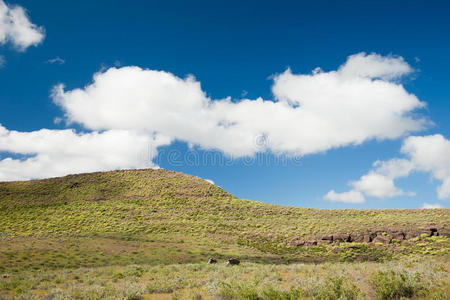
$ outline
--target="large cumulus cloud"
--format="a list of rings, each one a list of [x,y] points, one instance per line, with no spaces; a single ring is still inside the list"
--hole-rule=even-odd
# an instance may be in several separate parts
[[[192,75],[182,79],[169,72],[141,68],[134,66],[110,69],[94,74],[93,81],[85,87],[68,90],[62,85],[55,86],[51,95],[55,103],[62,108],[67,125],[78,123],[89,133],[77,134],[73,130],[63,131],[47,130],[44,135],[39,131],[31,133],[14,133],[23,137],[23,143],[29,145],[18,152],[14,143],[1,141],[0,151],[34,155],[33,159],[44,156],[48,161],[45,169],[56,170],[55,165],[67,161],[65,170],[50,172],[36,171],[32,175],[19,171],[13,176],[7,165],[12,157],[0,162],[0,174],[4,174],[3,179],[16,178],[43,177],[51,175],[98,169],[106,169],[142,166],[126,157],[131,155],[130,148],[117,152],[109,148],[114,142],[98,149],[98,157],[105,153],[115,158],[107,162],[101,159],[96,163],[82,169],[83,164],[69,163],[75,157],[82,160],[84,156],[95,159],[87,150],[91,145],[77,141],[91,140],[94,144],[106,135],[114,135],[116,142],[121,139],[136,139],[156,146],[179,140],[201,148],[218,150],[232,157],[252,156],[259,151],[303,155],[321,152],[334,148],[360,144],[369,140],[395,139],[423,129],[428,124],[424,118],[415,116],[415,111],[426,106],[416,96],[408,92],[401,83],[401,78],[412,72],[410,65],[400,57],[361,53],[347,57],[347,61],[334,71],[324,71],[317,69],[308,74],[294,74],[289,70],[274,76],[273,99],[212,99],[202,90],[201,85]],[[36,147],[43,142],[62,135],[72,136],[70,141],[61,138],[61,144],[78,145],[74,153],[54,152]],[[361,202],[361,194],[351,192],[352,202]],[[15,160],[15,164],[22,165],[33,158],[26,160]],[[9,137],[13,133],[5,129]],[[258,143],[263,136],[264,144]],[[138,148],[144,146],[137,141]],[[158,140],[153,137],[165,137]],[[55,144],[49,143],[51,149]]]
[[[212,99],[206,96],[199,83],[192,77],[180,78],[170,73],[134,67],[113,68],[95,75],[92,83],[83,88],[65,91],[62,85],[55,87],[53,95],[55,102],[62,107],[69,122],[76,122],[91,130],[114,129],[144,129],[159,133],[209,149],[217,149],[233,156],[251,155],[260,149],[255,148],[255,138],[264,135],[269,142],[266,146],[274,152],[294,153],[304,155],[353,144],[358,144],[371,139],[391,139],[400,137],[412,131],[421,130],[427,122],[423,119],[413,117],[411,113],[425,105],[416,96],[406,91],[402,85],[394,80],[411,72],[411,68],[402,58],[384,57],[374,54],[368,55],[362,53],[352,56],[336,71],[325,72],[317,71],[310,74],[293,74],[290,70],[275,76],[273,88],[274,100],[266,100],[259,98],[255,100],[245,99],[236,102],[229,99]]]

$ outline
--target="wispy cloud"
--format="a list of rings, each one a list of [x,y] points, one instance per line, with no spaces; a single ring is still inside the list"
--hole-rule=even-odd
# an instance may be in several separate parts
[[[46,63],[54,64],[58,64],[61,65],[65,63],[65,60],[61,58],[58,55],[57,57],[47,60]]]

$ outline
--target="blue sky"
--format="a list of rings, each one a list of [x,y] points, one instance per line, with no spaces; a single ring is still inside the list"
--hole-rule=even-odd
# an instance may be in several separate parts
[[[423,1],[349,1],[249,1],[245,3],[230,1],[219,3],[215,1],[136,1],[131,5],[123,1],[8,1],[7,6],[11,9],[18,5],[26,9],[30,22],[40,27],[39,31],[45,35],[39,42],[33,41],[20,49],[11,34],[2,41],[0,32],[0,53],[3,63],[0,69],[0,124],[5,128],[4,139],[0,139],[0,158],[18,161],[0,163],[0,173],[5,180],[44,177],[93,169],[70,168],[72,155],[84,162],[94,159],[89,151],[96,151],[99,157],[109,156],[104,147],[84,149],[71,145],[71,137],[57,140],[58,130],[73,129],[79,134],[129,128],[127,120],[120,124],[98,123],[96,115],[90,120],[84,119],[87,110],[97,106],[72,109],[77,104],[101,100],[90,94],[82,101],[68,92],[93,84],[94,73],[105,74],[112,66],[121,71],[125,79],[134,76],[122,69],[133,66],[145,69],[166,71],[183,80],[192,74],[207,98],[214,102],[231,96],[231,103],[240,103],[242,99],[279,101],[273,90],[275,77],[296,80],[318,67],[325,73],[336,70],[348,61],[349,56],[364,52],[363,59],[371,59],[390,67],[389,76],[402,71],[402,75],[386,81],[396,87],[403,86],[407,93],[426,103],[426,107],[405,111],[416,119],[427,119],[427,125],[421,130],[406,130],[390,138],[369,137],[357,145],[351,140],[311,150],[301,141],[289,149],[286,163],[257,164],[245,162],[243,157],[230,159],[229,152],[240,153],[238,132],[229,133],[236,146],[221,146],[220,131],[216,142],[210,142],[215,136],[199,137],[200,133],[182,141],[177,138],[186,134],[181,127],[176,133],[165,123],[160,131],[171,140],[153,136],[151,142],[144,139],[141,128],[132,127],[139,132],[139,145],[153,142],[152,153],[158,152],[159,166],[209,179],[239,197],[279,204],[323,208],[420,208],[426,203],[449,207],[445,184],[450,175],[448,143],[450,136],[450,93],[448,88],[450,60],[446,54],[450,52],[450,5],[445,1],[434,1],[432,5]],[[211,147],[207,152],[224,157],[231,164],[225,165],[209,163],[193,165],[182,160],[169,163],[166,153],[177,151],[183,158],[189,150],[189,142],[200,157],[205,157],[203,149]],[[348,184],[371,172],[395,182],[395,188],[388,184],[376,191],[364,183],[354,186]],[[378,160],[387,162],[395,158],[407,159],[408,174],[399,175],[371,165]],[[116,162],[115,158],[97,167],[88,163],[92,168],[105,169],[143,167],[135,161]],[[140,162],[154,159],[140,150],[135,154],[130,146],[110,155],[140,155]],[[37,155],[53,161],[57,166],[20,164]],[[271,147],[255,154],[272,160],[276,150],[287,149],[285,145]],[[323,197],[332,189],[338,194],[354,190],[358,197]],[[51,94],[54,87],[61,83],[65,86],[59,104]],[[263,128],[278,127],[277,121],[261,114]],[[80,153],[55,156],[56,147],[69,148]],[[402,119],[389,131],[383,131],[381,135],[390,134],[406,123]],[[39,143],[57,143],[51,150],[40,150]],[[39,131],[44,128],[54,131],[27,136],[19,133]],[[292,158],[292,149],[304,153],[299,161]],[[391,63],[399,63],[398,68],[408,66],[409,70],[398,71]],[[418,149],[435,149],[435,153],[421,153]],[[258,115],[258,111],[251,109],[245,113]],[[269,135],[269,140],[278,141],[278,136]],[[430,138],[436,134],[442,135],[442,140]],[[288,77],[285,72],[289,68],[294,76]],[[284,143],[297,138],[294,133]],[[411,136],[429,138],[408,140]],[[370,114],[372,106],[361,112]],[[410,150],[400,151],[408,143]],[[191,121],[193,116],[186,114],[186,120]],[[144,125],[147,135],[152,129]],[[372,96],[363,93],[356,98]],[[438,158],[428,161],[436,153]],[[61,61],[48,61],[59,57]],[[206,112],[215,115],[219,112]]]

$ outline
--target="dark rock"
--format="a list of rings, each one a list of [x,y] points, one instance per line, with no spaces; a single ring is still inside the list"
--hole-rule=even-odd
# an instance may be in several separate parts
[[[209,264],[216,264],[217,262],[217,260],[213,258],[209,258],[208,263]]]
[[[339,243],[344,242],[349,242],[350,240],[350,235],[348,234],[333,234],[333,242]]]
[[[431,237],[431,236],[435,236],[439,235],[438,228],[434,226],[430,226],[422,228],[410,230],[405,234],[405,238],[408,239],[424,235]]]
[[[350,234],[350,237],[349,241],[352,242],[364,242],[364,235],[365,237],[364,233],[360,232],[354,232]]]
[[[363,242],[368,243],[372,242],[373,240],[377,235],[376,233],[372,232],[368,233],[365,233],[363,238]]]
[[[329,234],[325,234],[327,235],[323,235],[319,238],[322,240],[331,240],[332,242],[333,238],[333,235]]]
[[[227,263],[227,265],[239,265],[240,263],[240,261],[239,260],[234,258],[230,258]]]
[[[439,236],[443,236],[450,237],[450,228],[443,228],[439,229],[437,233],[438,233]]]
[[[401,231],[399,232],[391,232],[393,231],[389,232],[389,236],[393,239],[395,239],[399,241],[404,240],[405,238],[405,233]]]
[[[435,228],[424,228],[417,231],[418,232],[418,236],[425,235],[429,237],[433,236],[437,231],[437,229]]]
[[[426,229],[428,233],[429,231],[430,235],[431,236],[436,236],[438,235],[438,231],[437,227],[433,227],[435,226],[431,227],[430,227]]]
[[[405,239],[410,239],[420,236],[421,232],[417,230],[410,230],[405,233]]]
[[[376,243],[389,244],[391,242],[391,238],[389,236],[385,236],[380,234],[376,236],[373,240],[374,243]]]
[[[323,235],[320,237],[319,238],[317,242],[319,244],[331,244],[333,241],[333,236],[331,235]]]
[[[305,244],[303,245],[308,246],[316,246],[318,244],[316,240],[312,240],[308,241],[305,241]]]

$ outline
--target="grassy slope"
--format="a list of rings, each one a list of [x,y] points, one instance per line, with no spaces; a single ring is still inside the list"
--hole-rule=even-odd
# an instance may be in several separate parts
[[[99,173],[83,174],[36,181],[0,183],[0,272],[22,272],[30,270],[110,266],[125,266],[133,264],[146,265],[205,262],[210,255],[222,259],[232,256],[239,257],[245,261],[270,263],[291,262],[348,261],[357,257],[380,260],[403,256],[412,257],[416,256],[445,257],[449,248],[449,239],[443,237],[421,238],[411,245],[394,245],[357,248],[347,244],[311,247],[290,247],[287,242],[297,236],[307,239],[323,233],[341,233],[399,226],[419,228],[434,225],[448,228],[450,224],[450,209],[424,210],[322,210],[279,206],[238,199],[225,191],[201,179],[180,173],[163,170],[128,170]]]

